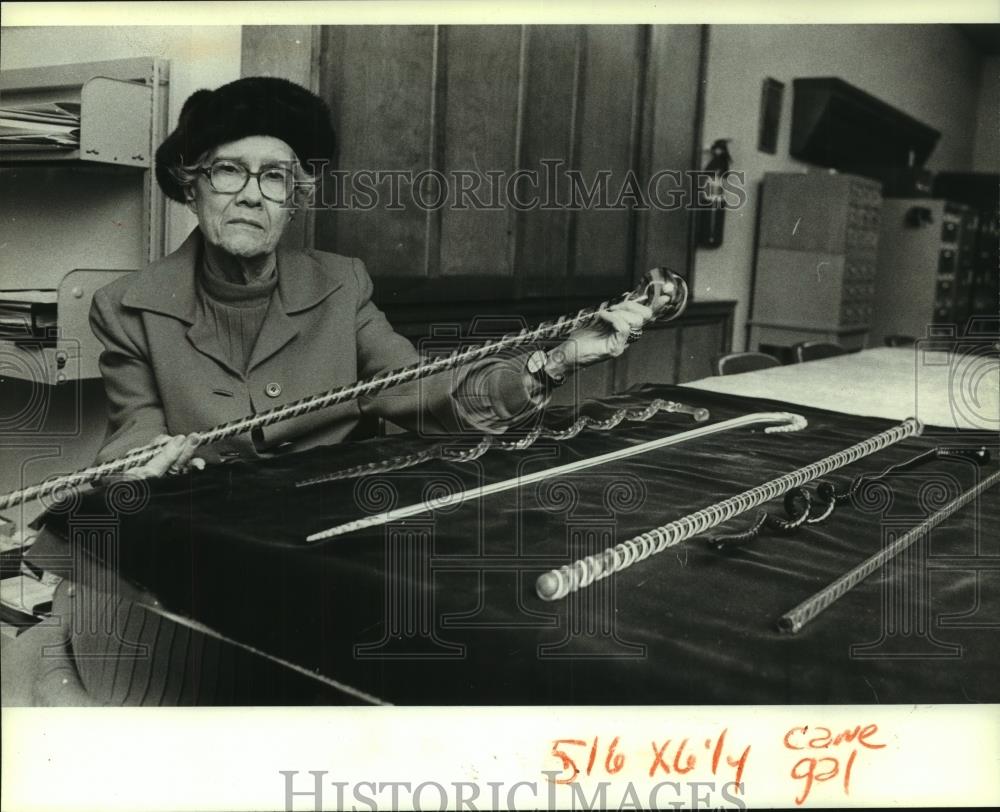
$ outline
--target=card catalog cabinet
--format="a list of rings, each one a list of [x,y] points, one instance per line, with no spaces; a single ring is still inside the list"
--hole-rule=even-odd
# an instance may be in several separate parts
[[[815,171],[805,174],[767,173],[763,181],[750,328],[750,349],[755,350],[762,345],[787,348],[798,342],[816,340],[835,342],[849,348],[865,347],[872,315],[882,200],[879,183],[864,177]]]

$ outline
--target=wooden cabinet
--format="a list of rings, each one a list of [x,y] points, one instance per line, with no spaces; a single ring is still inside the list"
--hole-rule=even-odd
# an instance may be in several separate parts
[[[853,349],[865,346],[872,316],[882,199],[879,183],[865,177],[822,172],[800,174],[768,173],[764,177],[750,329],[750,348],[787,347],[802,341],[821,340],[836,342]]]

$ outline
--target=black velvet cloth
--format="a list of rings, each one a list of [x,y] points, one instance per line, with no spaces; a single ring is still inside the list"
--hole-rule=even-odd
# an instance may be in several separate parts
[[[120,575],[154,595],[168,608],[229,636],[394,704],[711,704],[1000,702],[996,668],[1000,651],[1000,515],[997,488],[940,525],[930,537],[849,593],[795,636],[777,631],[778,616],[881,548],[887,533],[900,534],[997,468],[996,436],[927,427],[926,432],[831,474],[827,479],[844,487],[855,474],[875,473],[937,445],[992,446],[988,465],[941,460],[862,491],[857,504],[841,506],[827,522],[786,536],[768,532],[742,549],[719,553],[702,538],[689,540],[561,601],[546,603],[533,590],[537,575],[821,459],[897,423],[669,386],[644,386],[582,408],[596,418],[661,397],[711,409],[711,422],[758,411],[792,411],[806,416],[810,426],[799,433],[771,434],[740,428],[422,516],[309,545],[304,536],[362,515],[622,448],[697,426],[688,416],[662,413],[645,423],[624,423],[610,434],[589,430],[562,444],[544,440],[523,452],[492,451],[472,464],[435,461],[395,473],[299,488],[294,483],[349,466],[426,448],[438,441],[410,435],[319,449],[253,464],[238,463],[153,482],[145,507],[108,513],[109,487],[89,493],[73,510],[48,514],[46,538],[36,544],[36,561],[52,568],[70,540],[88,555],[113,556]],[[547,426],[565,426],[574,414],[555,408],[544,417]],[[756,509],[718,531],[744,529],[758,513]],[[99,542],[102,516],[117,543]],[[781,514],[781,499],[765,507]]]

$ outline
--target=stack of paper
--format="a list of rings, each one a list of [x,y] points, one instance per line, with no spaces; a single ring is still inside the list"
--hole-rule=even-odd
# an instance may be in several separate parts
[[[51,604],[55,586],[48,584],[29,576],[23,575],[0,580],[0,603],[22,612],[36,616],[46,613],[51,610]]]
[[[20,575],[25,564],[23,556],[34,542],[37,534],[33,531],[17,528],[13,522],[0,520],[3,524],[0,524],[0,578],[4,579]]]
[[[57,325],[57,292],[46,290],[20,291],[8,291],[0,290],[0,338],[15,340],[54,340],[54,330]]]
[[[44,617],[51,613],[53,596],[57,583],[43,581],[22,573],[20,576],[6,578],[0,581],[0,632],[7,636],[16,636],[22,631],[38,622]]]
[[[0,107],[0,150],[7,151],[64,150],[79,147],[80,125],[80,104],[75,102],[55,102],[12,107]]]

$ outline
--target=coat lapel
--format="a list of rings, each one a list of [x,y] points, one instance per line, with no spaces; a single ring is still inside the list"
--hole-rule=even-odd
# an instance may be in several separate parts
[[[201,315],[201,307],[198,301],[197,267],[201,254],[202,238],[200,230],[196,228],[176,251],[135,275],[133,283],[122,299],[123,305],[172,317],[188,324],[187,338],[197,350],[210,357],[241,378],[244,372],[232,368],[223,350],[213,327]],[[277,255],[278,286],[251,354],[247,373],[274,355],[298,335],[303,314],[320,303],[344,284],[341,279],[325,271],[317,260],[306,252],[279,247]]]
[[[188,329],[186,334],[188,339],[196,350],[213,359],[237,377],[243,377],[243,371],[235,368],[231,365],[231,361],[223,350],[213,323],[204,317],[196,317],[195,321]]]
[[[259,334],[253,347],[247,369],[247,374],[275,354],[298,335],[299,329],[294,320],[286,313],[281,301],[280,288],[281,284],[279,280],[279,288],[272,297]]]
[[[130,284],[122,299],[122,305],[170,316],[190,324],[196,321],[198,312],[196,270],[201,251],[201,233],[196,228],[177,250],[130,277]]]
[[[342,280],[324,271],[320,264],[306,252],[279,248],[277,258],[278,288],[272,299],[260,333],[252,351],[247,373],[266,361],[296,337],[304,320],[303,315],[317,305],[343,285]]]

